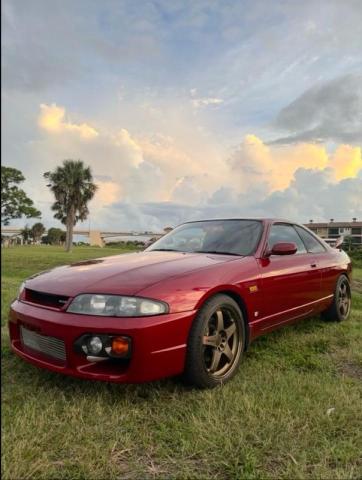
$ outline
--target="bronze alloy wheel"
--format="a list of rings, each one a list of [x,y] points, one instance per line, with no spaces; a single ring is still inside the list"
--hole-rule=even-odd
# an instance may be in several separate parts
[[[236,301],[227,294],[218,294],[205,301],[194,320],[189,336],[185,363],[184,380],[200,388],[212,388],[229,380],[236,372],[240,363],[242,353],[245,347],[246,329],[247,327],[242,310]]]
[[[322,318],[328,321],[336,321],[340,322],[348,319],[351,309],[351,290],[349,281],[348,277],[344,273],[338,279],[336,283],[335,291],[332,303],[322,314]]]
[[[348,279],[343,279],[340,283],[338,287],[337,298],[337,307],[339,311],[341,318],[342,319],[343,319],[347,318],[350,312],[351,304],[351,293],[349,284],[347,280]]]
[[[207,323],[203,337],[204,357],[205,368],[209,374],[219,378],[227,374],[237,360],[240,355],[241,345],[241,340],[238,326],[233,317],[233,311],[227,306],[220,306],[210,317]]]

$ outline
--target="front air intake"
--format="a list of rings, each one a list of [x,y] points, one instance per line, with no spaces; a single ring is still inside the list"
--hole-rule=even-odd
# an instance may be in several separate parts
[[[54,308],[59,310],[63,308],[68,301],[70,297],[60,295],[50,294],[29,289],[25,287],[25,292],[23,300],[27,302],[35,304],[41,306]]]

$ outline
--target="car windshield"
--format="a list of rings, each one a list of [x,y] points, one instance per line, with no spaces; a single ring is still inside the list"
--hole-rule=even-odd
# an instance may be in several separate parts
[[[262,230],[262,222],[255,220],[212,220],[208,221],[202,221],[192,222],[181,225],[157,241],[148,248],[147,251],[172,251],[202,253],[214,253],[245,256],[253,253],[258,245]]]

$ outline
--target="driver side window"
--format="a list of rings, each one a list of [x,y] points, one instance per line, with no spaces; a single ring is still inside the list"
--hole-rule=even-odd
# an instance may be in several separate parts
[[[290,243],[292,242],[296,244],[297,250],[296,254],[307,253],[307,251],[303,242],[298,234],[292,225],[282,224],[273,224],[269,233],[268,245],[268,249],[271,249],[276,243],[285,242]]]

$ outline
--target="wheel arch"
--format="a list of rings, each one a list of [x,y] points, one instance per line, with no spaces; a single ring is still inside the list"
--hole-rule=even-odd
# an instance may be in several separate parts
[[[250,341],[250,334],[249,317],[245,300],[240,294],[240,293],[236,291],[231,287],[226,286],[219,289],[210,292],[206,295],[198,302],[197,309],[198,311],[202,307],[205,302],[215,296],[221,294],[226,295],[233,299],[238,305],[243,315],[245,323],[245,334],[246,338],[245,339],[244,350],[247,351]]]

